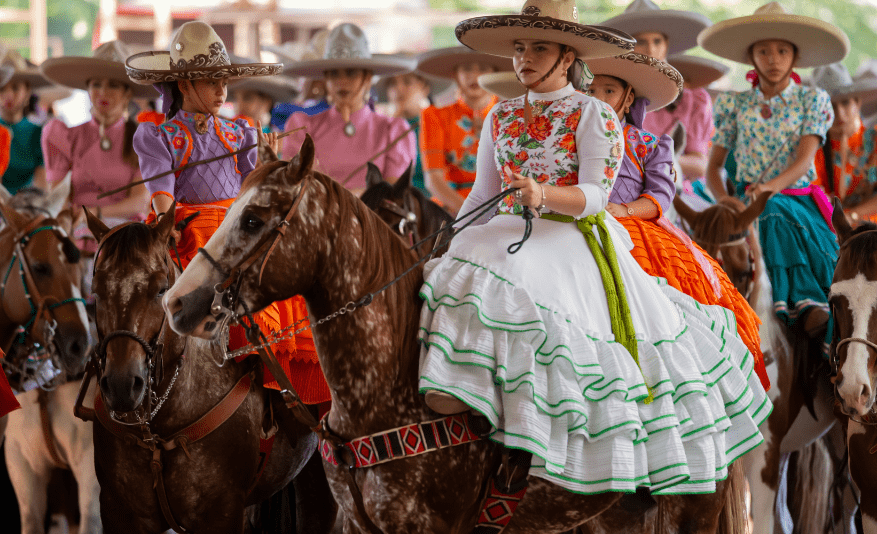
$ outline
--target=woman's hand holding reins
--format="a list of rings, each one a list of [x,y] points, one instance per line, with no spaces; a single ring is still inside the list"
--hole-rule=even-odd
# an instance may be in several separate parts
[[[542,186],[534,180],[513,172],[509,167],[505,167],[505,172],[510,181],[510,187],[519,189],[513,195],[515,202],[522,206],[536,208],[542,205],[543,195]]]

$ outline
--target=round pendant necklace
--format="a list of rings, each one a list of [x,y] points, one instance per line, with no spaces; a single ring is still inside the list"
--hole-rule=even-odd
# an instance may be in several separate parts
[[[763,103],[760,112],[761,117],[766,120],[771,118],[773,114],[771,109],[770,108],[767,103]]]
[[[197,112],[194,116],[194,121],[196,132],[200,134],[205,134],[208,129],[207,121],[208,117],[205,115]]]
[[[101,123],[99,126],[99,132],[100,140],[99,144],[102,151],[109,152],[112,148],[112,143],[110,139],[105,135],[105,126]]]
[[[356,132],[356,128],[354,124],[351,122],[347,122],[345,125],[343,130],[346,136],[350,137],[354,136]]]

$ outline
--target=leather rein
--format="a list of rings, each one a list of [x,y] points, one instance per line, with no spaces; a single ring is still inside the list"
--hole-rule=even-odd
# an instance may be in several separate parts
[[[395,228],[401,236],[408,238],[409,246],[413,246],[415,241],[418,228],[418,218],[416,213],[410,204],[410,195],[405,195],[402,208],[390,199],[383,199],[377,209],[385,210],[401,218],[398,224]]]

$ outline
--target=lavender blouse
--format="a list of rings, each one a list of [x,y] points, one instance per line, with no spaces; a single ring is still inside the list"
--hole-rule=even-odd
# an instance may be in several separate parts
[[[159,126],[149,123],[140,124],[134,136],[134,147],[139,157],[141,173],[146,178],[154,176],[185,164],[226,154],[244,146],[255,145],[257,141],[257,132],[242,119],[232,121],[215,117],[208,117],[206,133],[201,134],[196,131],[195,114],[180,110],[175,117]],[[170,175],[147,183],[146,187],[152,195],[162,192],[172,195],[176,201],[191,204],[209,203],[236,197],[239,193],[242,181],[255,167],[257,152],[255,148],[236,156],[193,167],[181,172],[178,176]]]
[[[380,170],[384,177],[399,177],[416,157],[417,141],[412,130],[389,150],[379,156],[375,156],[410,128],[405,119],[386,117],[371,110],[368,106],[364,107],[351,115],[350,120],[356,130],[353,136],[348,137],[344,132],[345,123],[341,114],[335,107],[311,117],[301,112],[294,113],[286,123],[285,131],[304,126],[306,130],[299,130],[282,141],[282,154],[285,159],[290,159],[297,154],[306,134],[310,134],[314,141],[319,170],[341,183],[357,168],[370,159]],[[349,189],[364,189],[367,169],[363,167],[344,185]]]
[[[92,207],[113,205],[125,199],[129,192],[125,191],[98,200],[98,194],[124,186],[140,178],[140,170],[124,162],[122,154],[124,142],[125,120],[121,117],[116,123],[106,128],[105,134],[112,144],[109,151],[102,150],[100,146],[100,128],[98,122],[93,119],[81,125],[69,128],[58,119],[51,120],[42,130],[41,144],[45,160],[47,182],[53,184],[63,179],[71,171],[72,205]]]
[[[663,214],[669,207],[675,192],[672,170],[673,164],[673,141],[667,134],[658,137],[631,124],[625,124],[623,128],[625,136],[625,154],[618,177],[610,195],[609,201],[616,204],[629,203],[645,195],[652,197],[660,206]]]

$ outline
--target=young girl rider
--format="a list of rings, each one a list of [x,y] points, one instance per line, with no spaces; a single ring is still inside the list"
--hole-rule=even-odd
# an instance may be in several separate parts
[[[226,100],[228,79],[278,74],[281,64],[231,64],[223,42],[209,25],[196,21],[182,25],[172,39],[170,50],[137,54],[127,59],[128,76],[137,84],[155,84],[163,96],[163,111],[169,119],[159,126],[149,123],[140,124],[134,137],[134,146],[139,158],[142,176],[149,178],[191,162],[212,158],[256,143],[258,132],[242,119],[231,121],[219,118],[217,113]],[[187,169],[146,184],[151,194],[152,213],[147,223],[162,215],[176,202],[176,222],[198,213],[175,237],[183,267],[197,254],[197,250],[207,242],[224,218],[226,211],[240,191],[242,182],[256,166],[257,151],[253,149],[237,155]],[[274,350],[299,394],[306,403],[313,404],[328,401],[330,396],[321,372],[311,337],[308,333],[274,345]],[[277,303],[256,314],[256,320],[266,334],[306,318],[308,313],[301,296]],[[229,346],[233,349],[247,344],[241,328],[230,328]],[[277,146],[276,134],[266,134],[269,144]],[[276,382],[266,380],[266,386],[277,388]]]
[[[625,156],[606,208],[626,229],[634,244],[631,254],[649,275],[665,278],[670,285],[703,304],[718,304],[733,311],[737,320],[737,331],[755,358],[755,368],[765,388],[769,387],[760,347],[758,316],[716,262],[662,215],[671,204],[675,189],[673,175],[673,143],[667,135],[659,137],[641,129],[645,113],[658,109],[677,98],[682,85],[681,74],[665,62],[634,52],[620,56],[592,60],[587,63],[594,76],[588,89],[588,94],[612,106],[623,126],[625,145]]]
[[[426,264],[422,298],[420,386],[430,407],[444,413],[471,409],[484,415],[492,425],[492,440],[531,456],[529,474],[578,493],[631,492],[644,485],[654,494],[715,492],[715,482],[727,476],[727,464],[763,441],[757,427],[770,413],[770,404],[755,373],[752,355],[737,335],[732,315],[719,306],[704,306],[643,271],[628,251],[632,246],[622,226],[604,211],[624,158],[623,129],[613,108],[576,90],[582,88],[573,62],[617,55],[633,47],[629,36],[603,28],[580,25],[574,0],[528,0],[521,14],[463,20],[455,30],[460,42],[476,50],[513,58],[515,70],[529,94],[497,104],[488,114],[480,141],[475,186],[460,212],[466,213],[508,187],[517,189],[491,213],[456,235],[447,254]],[[524,234],[523,206],[542,213],[532,221],[532,233],[514,255],[508,249]]]
[[[720,175],[727,156],[733,152],[737,166],[734,182],[739,196],[756,198],[765,191],[773,194],[759,218],[759,235],[772,288],[775,313],[790,327],[802,319],[804,328],[811,337],[822,338],[828,318],[827,294],[832,280],[838,246],[830,226],[831,206],[821,189],[811,184],[816,177],[814,158],[834,118],[828,93],[820,89],[793,83],[791,76],[794,67],[813,67],[840,61],[849,50],[849,40],[842,30],[821,20],[788,13],[775,1],[757,9],[754,15],[726,20],[707,29],[698,37],[702,46],[720,57],[753,65],[758,75],[757,85],[748,91],[720,95],[715,107],[716,129],[708,165],[707,182],[717,200],[728,196]]]

